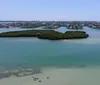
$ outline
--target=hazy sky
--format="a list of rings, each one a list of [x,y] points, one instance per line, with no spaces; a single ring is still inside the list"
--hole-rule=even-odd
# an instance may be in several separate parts
[[[99,20],[100,22],[100,0],[0,0],[0,20],[68,20],[66,21],[71,20]]]

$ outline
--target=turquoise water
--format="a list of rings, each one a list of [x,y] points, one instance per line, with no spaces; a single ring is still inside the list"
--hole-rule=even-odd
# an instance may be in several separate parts
[[[87,65],[96,66],[100,65],[100,42],[99,43],[98,41],[100,41],[99,36],[100,36],[100,31],[98,30],[84,28],[86,29],[84,30],[88,32],[86,33],[90,33],[90,37],[87,39],[75,41],[74,40],[68,41],[66,40],[58,41],[40,40],[36,38],[0,38],[0,66],[5,66],[9,67],[16,66],[24,66],[22,65],[29,66],[48,66],[65,66],[70,64],[75,65]],[[59,30],[63,32],[64,32],[65,28],[61,29],[57,29]],[[98,43],[90,44],[92,43],[97,40],[97,41]],[[93,41],[89,41],[90,39]],[[86,42],[84,43],[84,40]],[[77,43],[75,42],[79,42],[79,43]],[[81,42],[83,42],[83,43],[80,43]]]

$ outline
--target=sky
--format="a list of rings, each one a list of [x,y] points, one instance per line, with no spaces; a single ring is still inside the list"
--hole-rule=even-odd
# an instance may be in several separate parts
[[[86,21],[84,20],[90,21],[88,20],[95,21],[100,21],[100,0],[0,0],[0,20],[30,20],[28,21],[33,20],[50,21],[54,20],[57,21],[75,21],[73,20],[79,21],[77,20]]]

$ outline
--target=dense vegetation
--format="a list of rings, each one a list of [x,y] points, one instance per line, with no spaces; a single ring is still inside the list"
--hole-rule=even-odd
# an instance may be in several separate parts
[[[67,39],[76,39],[85,38],[89,37],[88,33],[87,35],[86,32],[82,31],[68,31],[64,33],[64,38]]]
[[[0,33],[0,37],[38,37],[40,39],[44,39],[55,40],[68,39],[77,39],[86,38],[90,35],[86,34],[86,32],[80,31],[68,31],[64,33],[62,33],[52,30],[30,30],[28,31],[18,31],[10,32]]]

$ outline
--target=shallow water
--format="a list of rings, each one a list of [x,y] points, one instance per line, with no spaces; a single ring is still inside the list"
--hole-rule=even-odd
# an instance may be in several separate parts
[[[90,44],[84,43],[86,44],[81,43],[77,43],[73,41],[69,42],[65,41],[54,41],[44,40],[40,40],[36,38],[5,38],[7,39],[1,38],[0,41],[0,65],[14,66],[15,65],[27,65],[32,66],[30,65],[37,66],[61,66],[70,64],[77,65],[77,64],[80,65],[84,64],[87,65],[100,65],[100,51],[99,53],[100,48],[100,46],[99,48],[100,43],[96,44]],[[82,42],[81,39],[80,41]]]
[[[3,66],[7,66],[9,67],[22,65],[31,66],[62,66],[71,64],[74,65],[83,65],[81,64],[88,65],[100,65],[100,54],[99,50],[100,50],[99,44],[100,46],[100,41],[99,37],[100,35],[100,31],[98,30],[96,30],[85,27],[86,28],[82,31],[87,31],[85,32],[89,33],[90,37],[86,39],[76,40],[68,40],[56,41],[44,40],[40,40],[36,38],[0,38],[0,65]],[[16,29],[12,28],[8,29],[8,28],[5,29],[1,28],[0,30],[1,32],[12,31],[16,31],[25,30],[27,29],[14,28]],[[64,32],[69,30],[63,27],[56,30],[57,31]],[[40,29],[42,28],[37,28]]]
[[[86,39],[68,40],[54,41],[46,40],[42,40],[35,38],[0,38],[0,69],[1,71],[1,67],[8,68],[10,68],[15,67],[13,68],[20,67],[45,67],[43,74],[35,75],[38,77],[42,79],[43,79],[47,76],[51,77],[50,78],[50,80],[44,81],[40,84],[41,83],[38,83],[33,82],[33,80],[32,75],[30,78],[30,76],[18,78],[13,77],[6,79],[4,79],[0,80],[0,85],[17,85],[15,84],[22,85],[33,85],[33,83],[35,84],[34,85],[75,85],[100,85],[100,80],[99,82],[100,76],[99,74],[100,70],[100,46],[100,30],[96,30],[85,27],[86,28],[82,31],[86,31],[90,36],[90,37]],[[58,68],[54,69],[56,65],[57,66],[66,67],[66,65],[75,65],[73,66],[82,65],[86,65],[86,67],[81,69],[77,68]],[[27,30],[18,28],[14,29],[15,28],[12,28],[8,29],[0,29],[0,32],[14,31]],[[55,30],[61,32],[69,31],[69,30],[63,27]],[[38,28],[39,31],[42,28]]]

